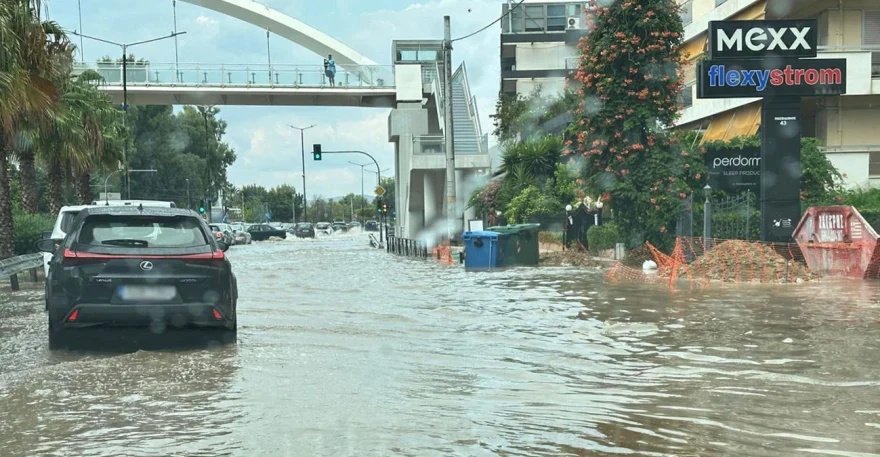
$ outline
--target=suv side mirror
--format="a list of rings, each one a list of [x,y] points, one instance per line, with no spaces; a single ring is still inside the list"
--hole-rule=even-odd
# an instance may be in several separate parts
[[[57,248],[55,240],[49,239],[44,239],[38,240],[35,244],[36,249],[41,252],[48,253],[54,253]]]
[[[228,250],[230,246],[226,242],[217,240],[217,244],[221,251],[225,251],[224,252]]]

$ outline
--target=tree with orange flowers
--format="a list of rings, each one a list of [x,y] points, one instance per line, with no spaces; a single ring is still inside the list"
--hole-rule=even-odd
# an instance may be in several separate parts
[[[678,97],[682,86],[680,46],[684,32],[676,0],[591,0],[586,10],[588,34],[579,42],[580,64],[574,77],[580,84],[580,95],[584,102],[577,111],[569,132],[574,139],[569,153],[582,155],[586,163],[584,179],[594,188],[605,195],[614,211],[615,218],[631,245],[649,241],[657,245],[667,245],[673,240],[674,224],[683,200],[692,192],[699,179],[692,176],[691,164],[702,163],[702,157],[693,157],[668,129],[674,125],[679,113]]]

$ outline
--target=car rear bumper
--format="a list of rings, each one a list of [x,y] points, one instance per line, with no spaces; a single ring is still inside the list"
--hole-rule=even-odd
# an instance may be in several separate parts
[[[186,304],[81,304],[74,307],[66,314],[63,320],[55,325],[67,328],[78,328],[98,326],[116,326],[133,327],[160,325],[175,327],[185,327],[189,326],[204,327],[221,327],[234,328],[234,318],[221,307],[205,303],[188,303]]]

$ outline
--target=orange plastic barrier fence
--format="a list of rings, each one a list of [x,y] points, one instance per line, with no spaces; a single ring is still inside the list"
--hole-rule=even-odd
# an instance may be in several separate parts
[[[668,255],[647,242],[646,247],[650,255],[627,259],[613,266],[605,275],[609,281],[635,281],[651,283],[665,283],[671,287],[686,284],[692,287],[714,284],[771,283],[781,284],[814,282],[834,278],[860,279],[865,278],[880,278],[880,252],[873,242],[831,243],[807,245],[802,249],[797,243],[772,243],[755,241],[694,238],[678,238],[672,251]],[[653,260],[657,265],[657,271],[643,271],[641,265],[644,260]]]
[[[453,259],[451,249],[449,243],[445,243],[435,247],[432,251],[433,257],[442,263],[453,263]]]

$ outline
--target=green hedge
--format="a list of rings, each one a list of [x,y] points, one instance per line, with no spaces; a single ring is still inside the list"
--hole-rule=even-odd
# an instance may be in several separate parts
[[[15,254],[19,255],[37,252],[35,244],[41,237],[43,231],[53,230],[55,222],[55,217],[45,214],[29,214],[18,212],[13,215],[15,231]]]
[[[601,251],[614,248],[616,243],[621,242],[621,236],[618,227],[614,224],[608,223],[603,225],[590,227],[587,232],[587,240],[590,252],[595,255],[600,253]]]

